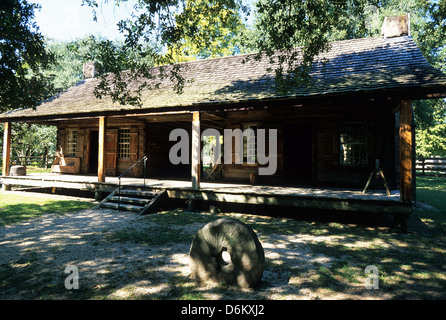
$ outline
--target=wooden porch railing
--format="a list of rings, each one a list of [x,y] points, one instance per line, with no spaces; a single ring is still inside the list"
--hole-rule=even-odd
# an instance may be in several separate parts
[[[417,174],[422,175],[446,175],[446,158],[443,158],[431,157],[429,158],[418,158],[416,161],[416,168]]]

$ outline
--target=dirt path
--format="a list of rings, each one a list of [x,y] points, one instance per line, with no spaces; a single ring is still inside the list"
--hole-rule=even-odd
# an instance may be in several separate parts
[[[163,225],[147,216],[143,217],[130,213],[121,213],[111,210],[89,210],[63,215],[51,214],[16,225],[0,228],[0,270],[3,274],[0,289],[0,299],[207,299],[304,299],[387,298],[364,288],[362,282],[341,293],[315,285],[320,277],[318,270],[329,268],[337,258],[312,253],[306,243],[327,243],[339,240],[339,236],[316,236],[301,234],[257,233],[265,251],[266,265],[260,285],[255,289],[244,290],[223,286],[219,284],[197,285],[189,276],[189,241],[203,224],[201,214],[194,213],[200,222],[190,221],[186,223]],[[65,288],[65,281],[70,274],[65,272],[66,266],[75,266],[79,273],[79,290],[69,290]],[[173,243],[156,242],[155,239],[167,233],[185,236]],[[151,236],[152,231],[154,239],[144,238]],[[164,228],[162,234],[155,233]],[[206,219],[213,218],[207,215]]]

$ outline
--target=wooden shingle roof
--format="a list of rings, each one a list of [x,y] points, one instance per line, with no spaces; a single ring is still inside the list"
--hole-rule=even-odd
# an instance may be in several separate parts
[[[34,110],[30,109],[15,110],[1,114],[0,119],[4,120],[49,119],[62,118],[75,115],[82,116],[112,112],[117,114],[145,110],[149,111],[192,110],[211,105],[245,103],[263,101],[297,99],[312,97],[334,97],[340,94],[364,93],[384,90],[389,93],[395,91],[406,92],[408,96],[416,89],[428,94],[432,93],[438,96],[446,96],[446,75],[429,65],[411,37],[403,37],[387,39],[377,37],[333,42],[329,51],[318,57],[328,59],[327,64],[316,63],[311,74],[313,81],[312,85],[307,87],[303,86],[292,89],[285,95],[280,95],[276,89],[273,73],[269,64],[269,58],[265,57],[260,60],[250,59],[250,55],[241,55],[193,61],[182,64],[185,80],[192,80],[186,83],[182,94],[176,94],[173,90],[173,83],[168,79],[163,80],[159,88],[145,91],[141,95],[142,107],[114,104],[110,98],[96,99],[93,92],[99,80],[95,78],[85,80],[54,97],[43,102]]]

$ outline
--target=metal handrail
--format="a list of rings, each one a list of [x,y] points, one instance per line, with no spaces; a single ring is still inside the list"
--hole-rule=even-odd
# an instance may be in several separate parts
[[[144,156],[136,162],[123,173],[118,177],[118,211],[120,210],[120,206],[121,192],[120,194],[121,188],[121,177],[123,177],[126,173],[132,169],[142,161],[144,161],[143,171],[144,181],[144,185],[145,187],[146,177],[146,169],[148,156]]]

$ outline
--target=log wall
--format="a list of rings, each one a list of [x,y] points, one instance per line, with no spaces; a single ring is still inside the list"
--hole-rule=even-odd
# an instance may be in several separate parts
[[[302,107],[278,105],[260,110],[218,112],[213,115],[203,113],[200,117],[201,132],[207,128],[218,128],[223,135],[223,129],[243,129],[249,124],[265,129],[277,129],[277,169],[274,175],[266,176],[257,176],[259,164],[223,164],[222,180],[250,183],[254,175],[256,184],[304,184],[346,187],[364,187],[377,158],[391,188],[398,186],[398,141],[395,137],[396,115],[400,103],[389,102],[377,103],[370,102],[364,105],[359,104]],[[165,116],[128,117],[107,119],[108,138],[116,147],[118,130],[124,128],[130,129],[130,159],[117,159],[117,149],[108,148],[109,152],[107,175],[119,175],[144,155],[149,155],[147,177],[191,179],[191,164],[172,165],[169,158],[169,151],[178,141],[169,141],[169,133],[176,128],[186,129],[191,143],[192,118],[190,114]],[[98,129],[98,119],[61,121],[58,124],[58,144],[67,151],[67,132],[71,129],[78,129],[76,154],[81,160],[81,173],[91,173],[93,159],[97,146],[91,141],[96,139],[95,133]],[[339,129],[342,123],[364,123],[367,129],[367,165],[341,165]],[[232,156],[233,162],[244,154],[237,154],[233,143]],[[134,170],[133,175],[142,176],[142,165]],[[111,172],[115,162],[115,172]],[[116,139],[110,138],[116,134]]]
[[[105,158],[106,174],[112,176],[121,174],[137,161],[145,155],[145,133],[146,127],[144,122],[131,119],[123,119],[109,118],[107,121],[107,126]],[[57,140],[58,148],[61,148],[65,156],[67,156],[68,144],[68,131],[73,129],[77,130],[77,137],[75,157],[81,159],[81,174],[96,173],[95,168],[97,162],[91,158],[99,156],[97,150],[91,150],[99,147],[93,140],[97,137],[99,125],[99,119],[84,119],[82,120],[59,121],[58,126],[58,135]],[[130,128],[130,153],[128,159],[119,159],[117,154],[118,146],[118,129]],[[141,177],[143,173],[142,165],[134,168],[127,176]]]
[[[359,105],[306,107],[281,110],[259,111],[231,112],[227,114],[224,124],[224,128],[242,128],[244,123],[258,124],[259,127],[277,128],[279,133],[278,138],[278,169],[275,175],[259,177],[259,182],[272,183],[290,183],[363,188],[375,164],[375,159],[379,159],[381,167],[391,188],[396,188],[398,184],[396,159],[397,147],[395,143],[395,113],[398,103],[384,103],[380,105],[371,103],[370,105],[360,106]],[[367,165],[342,165],[340,159],[340,147],[339,126],[344,123],[365,123],[367,135]],[[224,180],[249,182],[250,174],[257,173],[257,165],[239,164],[225,165],[223,173]],[[382,188],[381,181],[373,182],[372,187]]]

